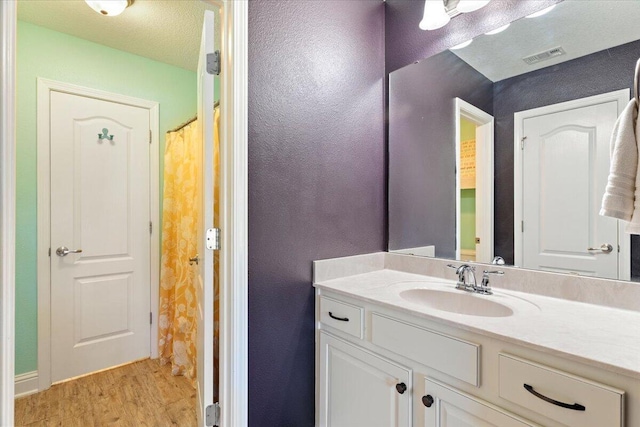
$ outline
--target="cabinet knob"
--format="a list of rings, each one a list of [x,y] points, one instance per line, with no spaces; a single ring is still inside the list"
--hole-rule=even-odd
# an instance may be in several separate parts
[[[434,398],[430,395],[427,395],[422,397],[422,401],[423,405],[427,407],[427,408],[431,407],[434,402]]]
[[[396,384],[395,388],[399,394],[403,394],[407,389],[407,387],[405,383],[398,383],[400,384]]]

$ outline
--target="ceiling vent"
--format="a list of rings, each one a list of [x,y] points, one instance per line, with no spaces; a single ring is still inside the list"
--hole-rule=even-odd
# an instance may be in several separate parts
[[[531,65],[556,57],[561,56],[567,54],[562,47],[558,46],[559,47],[552,48],[546,51],[542,52],[526,57],[522,58],[526,64]]]

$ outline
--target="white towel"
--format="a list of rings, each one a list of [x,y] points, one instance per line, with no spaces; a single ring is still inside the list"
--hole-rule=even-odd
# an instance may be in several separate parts
[[[610,148],[611,152],[610,170],[600,212],[601,216],[607,216],[627,221],[631,221],[635,217],[637,224],[640,231],[640,210],[634,200],[640,201],[635,194],[640,184],[638,170],[638,146],[636,136],[636,126],[638,114],[638,108],[635,100],[631,100],[625,108],[615,124],[612,135]],[[630,232],[628,225],[626,232]]]

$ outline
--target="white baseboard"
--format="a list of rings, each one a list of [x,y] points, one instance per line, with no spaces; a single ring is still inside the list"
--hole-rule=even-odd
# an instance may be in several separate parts
[[[31,371],[23,374],[15,375],[15,398],[23,397],[28,395],[33,394],[38,392],[38,371]]]

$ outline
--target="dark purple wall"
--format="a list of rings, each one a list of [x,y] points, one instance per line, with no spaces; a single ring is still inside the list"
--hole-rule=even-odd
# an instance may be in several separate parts
[[[385,138],[384,119],[384,3],[380,1],[250,1],[249,6],[249,377],[249,426],[312,426],[314,422],[314,297],[312,285],[312,260],[379,251],[386,248]]]
[[[462,42],[511,22],[517,19],[561,1],[562,0],[494,0],[483,8],[475,12],[460,15],[452,19],[450,23],[441,29],[430,31],[420,30],[418,25],[422,18],[425,4],[424,0],[387,0],[385,17],[386,69],[388,73],[443,51]]]
[[[492,115],[493,83],[451,52],[446,51],[419,63],[411,65],[396,71],[389,76],[389,250],[435,245],[437,257],[455,258],[455,221],[456,217],[455,194],[455,125],[454,98],[459,97]]]
[[[495,153],[495,253],[504,257],[508,263],[513,263],[514,248],[513,183],[514,112],[526,110],[627,88],[633,89],[633,71],[637,60],[640,55],[640,40],[556,65],[494,83]],[[640,240],[636,235],[633,240],[632,255],[633,276],[637,276],[640,271]]]

